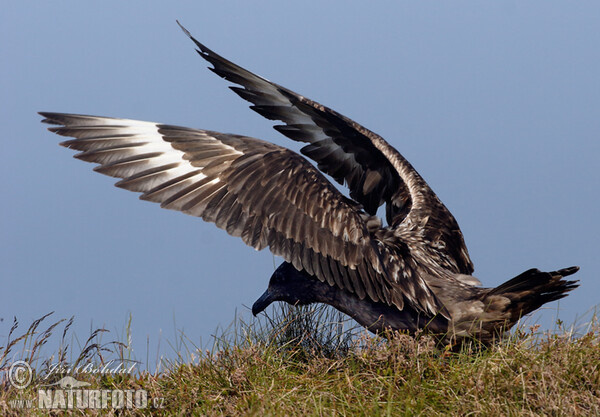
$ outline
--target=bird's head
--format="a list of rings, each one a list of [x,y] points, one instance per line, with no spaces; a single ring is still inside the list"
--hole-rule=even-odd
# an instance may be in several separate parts
[[[303,272],[298,271],[289,263],[283,262],[276,270],[271,277],[267,289],[259,299],[252,305],[252,312],[254,316],[265,310],[273,301],[284,301],[293,305],[306,305],[314,302],[321,301],[319,296],[322,292],[327,290],[327,284],[324,284]]]

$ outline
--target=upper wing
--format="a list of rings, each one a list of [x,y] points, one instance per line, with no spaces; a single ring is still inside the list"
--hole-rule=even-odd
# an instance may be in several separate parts
[[[416,276],[398,280],[390,279],[380,258],[381,253],[367,226],[368,216],[352,201],[343,196],[319,171],[301,156],[287,149],[254,138],[140,121],[55,113],[41,113],[46,123],[60,126],[48,128],[59,135],[75,137],[61,145],[80,151],[75,157],[100,164],[94,171],[123,179],[115,185],[133,191],[142,192],[141,199],[160,203],[162,207],[176,210],[208,220],[258,250],[268,246],[272,252],[322,281],[357,294],[361,299],[365,297],[403,308],[405,300],[414,308],[429,314],[439,311],[437,300],[420,277]]]
[[[436,251],[440,252],[446,260],[442,266],[454,272],[468,274],[473,273],[473,266],[468,254],[460,228],[452,215],[408,161],[381,137],[337,112],[279,85],[250,72],[217,54],[198,41],[184,28],[180,26],[198,47],[197,52],[213,66],[212,71],[223,78],[243,87],[229,87],[237,94],[254,105],[249,107],[268,119],[282,121],[286,125],[275,125],[275,129],[293,140],[310,143],[301,149],[302,153],[317,162],[319,169],[328,174],[341,184],[346,183],[353,199],[361,204],[367,213],[375,215],[379,206],[386,202],[387,223],[395,228],[408,217],[413,217],[411,224],[422,225],[422,233]]]

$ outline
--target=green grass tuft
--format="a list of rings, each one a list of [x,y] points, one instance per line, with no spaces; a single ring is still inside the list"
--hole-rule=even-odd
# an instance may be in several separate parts
[[[329,308],[277,306],[271,316],[249,322],[238,319],[216,337],[212,349],[206,350],[177,344],[181,354],[177,359],[163,364],[160,371],[114,377],[86,375],[77,375],[78,379],[90,382],[92,388],[115,389],[144,389],[159,408],[118,411],[122,415],[373,415],[444,415],[550,415],[555,416],[600,415],[600,324],[596,316],[592,317],[581,333],[562,327],[555,333],[540,333],[536,326],[526,328],[523,324],[506,340],[488,349],[464,349],[458,352],[440,350],[433,339],[425,335],[414,337],[398,333],[386,340],[368,334]],[[0,415],[23,415],[22,411],[11,407],[11,399],[36,397],[37,384],[20,391],[11,386],[4,377],[0,397]],[[127,347],[119,343],[100,344],[97,333],[82,350],[85,360],[105,361],[109,351],[122,359]],[[6,359],[8,350],[14,351],[21,342],[33,347],[45,336],[57,330],[65,322],[61,321],[33,339],[30,331],[22,338],[15,338],[0,350],[0,358]],[[106,414],[107,410],[83,410],[78,412],[90,415]],[[45,415],[44,410],[31,409],[31,414]],[[27,359],[34,353],[25,349]],[[10,363],[0,362],[5,369]],[[68,330],[65,326],[63,340]]]

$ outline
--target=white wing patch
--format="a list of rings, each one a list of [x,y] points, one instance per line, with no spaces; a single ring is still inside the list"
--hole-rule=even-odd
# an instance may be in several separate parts
[[[144,194],[140,197],[145,200],[161,203],[161,207],[185,212],[194,215],[200,214],[202,207],[193,204],[199,196],[208,197],[227,185],[217,177],[210,178],[201,171],[217,158],[234,159],[243,153],[213,138],[207,131],[195,131],[194,140],[202,141],[202,146],[210,148],[205,157],[191,161],[184,151],[177,149],[160,134],[160,124],[126,119],[118,119],[89,116],[69,115],[69,126],[52,128],[57,134],[77,136],[77,139],[66,141],[62,145],[82,152],[75,155],[76,158],[100,164],[94,170],[103,174],[124,179],[115,184],[119,187]]]

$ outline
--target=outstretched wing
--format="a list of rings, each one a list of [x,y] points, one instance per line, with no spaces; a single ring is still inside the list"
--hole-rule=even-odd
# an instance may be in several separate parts
[[[412,225],[419,225],[420,231],[435,251],[441,252],[445,260],[442,266],[454,272],[471,275],[473,268],[460,228],[452,215],[408,161],[381,137],[337,112],[279,85],[250,72],[217,54],[198,41],[184,28],[180,26],[198,47],[197,52],[213,66],[212,71],[223,78],[243,87],[229,87],[238,95],[253,104],[250,108],[269,119],[283,121],[285,125],[275,125],[275,129],[293,140],[309,143],[300,151],[316,162],[320,170],[328,174],[341,184],[347,183],[351,197],[362,205],[367,213],[375,215],[378,208],[385,203],[387,222],[392,227],[398,227],[408,216]]]
[[[377,240],[370,234],[367,223],[370,219],[356,203],[346,198],[313,166],[301,156],[289,150],[261,140],[242,136],[132,120],[43,112],[44,122],[59,126],[48,128],[57,134],[76,138],[62,143],[66,147],[80,151],[75,157],[100,164],[94,170],[103,174],[123,179],[115,185],[141,194],[141,199],[159,203],[165,208],[181,211],[213,223],[258,250],[268,247],[275,254],[322,281],[375,301],[380,301],[402,309],[406,301],[412,307],[429,314],[434,314],[440,310],[437,300],[420,277],[401,278],[397,281],[389,277],[382,262]]]

